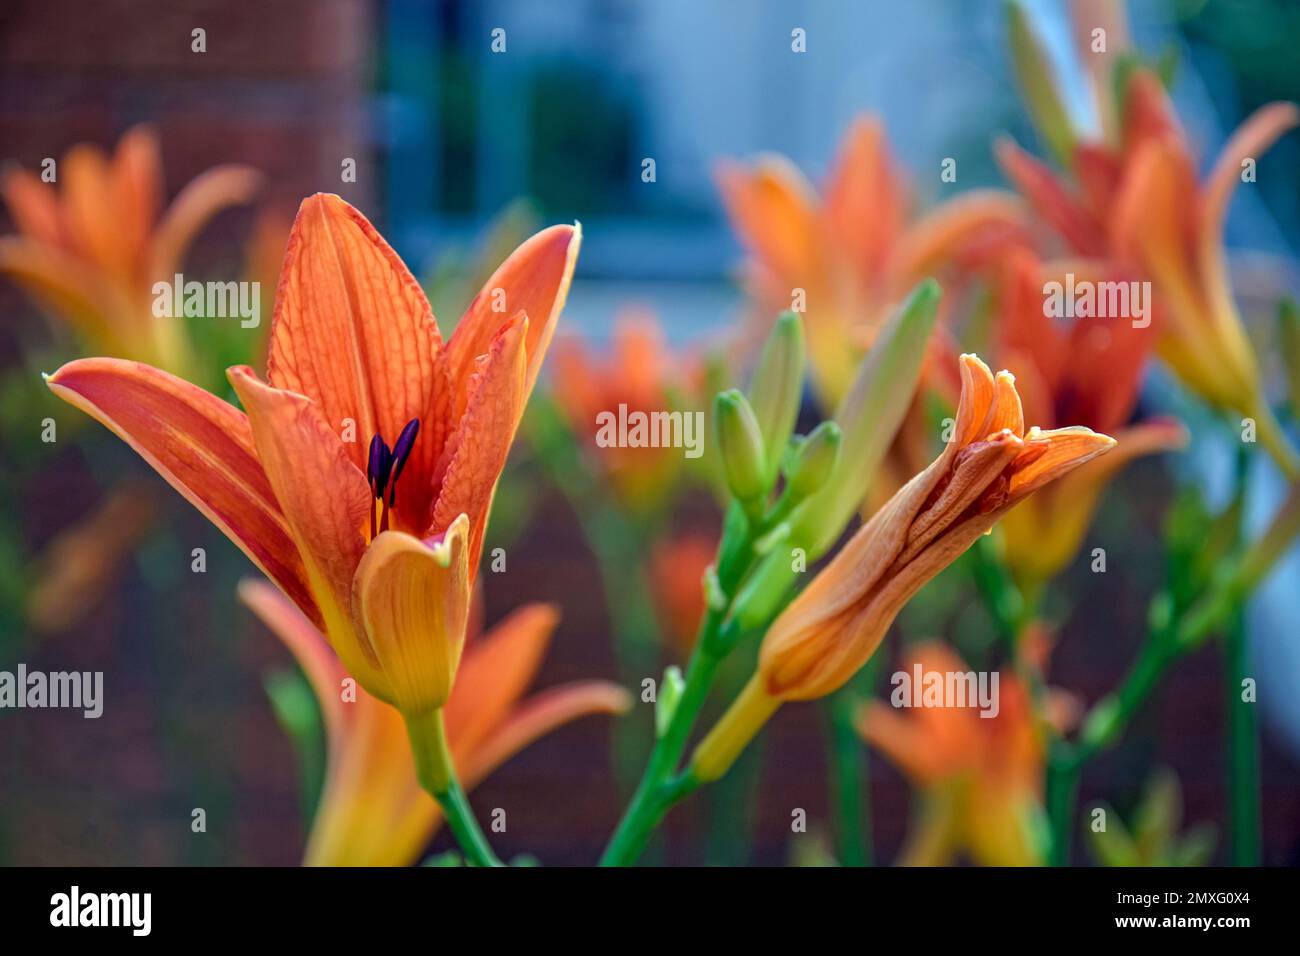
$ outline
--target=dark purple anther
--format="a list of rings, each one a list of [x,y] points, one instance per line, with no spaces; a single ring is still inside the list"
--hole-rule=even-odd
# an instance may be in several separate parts
[[[390,491],[389,503],[390,507],[395,503],[395,495],[396,483],[411,452],[419,430],[420,422],[418,418],[414,418],[405,425],[394,444],[392,452]]]
[[[383,495],[388,483],[393,461],[393,455],[379,434],[375,434],[370,444],[367,476],[371,492],[374,497],[382,499]]]

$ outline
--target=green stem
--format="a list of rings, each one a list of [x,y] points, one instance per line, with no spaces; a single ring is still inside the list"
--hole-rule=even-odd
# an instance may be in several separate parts
[[[854,714],[857,704],[857,695],[845,688],[830,697],[825,704],[830,742],[828,749],[829,773],[838,858],[843,866],[862,867],[872,865],[872,848],[867,833],[870,811],[867,773],[861,741],[854,727]],[[873,667],[878,657],[874,655],[867,667]]]
[[[1248,649],[1243,615],[1238,611],[1225,633],[1223,647],[1224,700],[1229,724],[1228,745],[1228,772],[1230,852],[1232,864],[1238,866],[1260,866],[1260,781],[1258,719],[1254,703],[1242,700],[1242,682],[1248,675]]]
[[[1082,767],[1073,748],[1065,740],[1055,739],[1049,746],[1049,755],[1045,789],[1046,793],[1045,803],[1050,824],[1051,842],[1049,850],[1049,863],[1053,866],[1065,866],[1069,864],[1073,832],[1073,823]]]
[[[687,669],[683,691],[663,734],[656,740],[640,783],[601,859],[600,866],[625,866],[634,862],[669,809],[701,785],[689,770],[676,774],[692,730],[723,660],[730,654],[740,639],[735,623],[725,623],[737,589],[755,561],[753,541],[767,529],[752,527],[734,501],[727,513],[718,551],[708,609],[701,625]]]
[[[656,741],[644,774],[600,862],[600,866],[625,866],[635,862],[670,807],[699,786],[689,773],[673,777],[688,741],[690,732],[706,698],[722,658],[708,649],[709,641],[701,639],[697,643],[688,667],[684,688],[665,733]],[[705,636],[717,633],[722,615],[711,611],[704,626]]]
[[[472,866],[495,867],[504,865],[495,854],[479,826],[466,796],[457,778],[446,735],[442,711],[440,707],[424,715],[405,718],[415,760],[418,780],[423,788],[430,793],[443,809],[449,826],[467,860]]]

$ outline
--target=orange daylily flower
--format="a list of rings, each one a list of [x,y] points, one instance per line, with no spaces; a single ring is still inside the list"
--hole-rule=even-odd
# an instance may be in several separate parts
[[[1282,101],[1259,108],[1230,138],[1205,181],[1198,181],[1195,157],[1157,76],[1141,68],[1129,78],[1123,102],[1121,127],[1116,142],[1077,143],[1072,153],[1076,185],[1065,184],[1051,169],[1006,140],[998,144],[997,155],[1005,173],[1074,253],[1108,262],[1124,279],[1152,281],[1158,353],[1187,387],[1211,404],[1256,419],[1258,436],[1288,474],[1300,475],[1300,459],[1284,439],[1261,391],[1258,364],[1233,297],[1223,244],[1223,226],[1232,193],[1241,179],[1244,159],[1257,159],[1277,138],[1300,123],[1300,108]]]
[[[690,532],[655,544],[651,554],[649,572],[651,589],[657,604],[668,644],[680,660],[685,661],[690,655],[706,610],[704,583],[705,573],[717,557],[717,538],[701,532]]]
[[[856,723],[863,738],[903,771],[923,796],[919,817],[914,821],[899,860],[902,865],[946,865],[958,851],[966,851],[977,865],[1020,866],[1043,864],[1041,835],[1044,822],[1041,798],[1045,753],[1027,691],[1012,674],[999,673],[997,716],[984,717],[977,708],[949,706],[917,707],[907,715],[877,700],[862,706]],[[906,665],[907,671],[919,664],[925,673],[960,673],[970,670],[954,652],[938,642],[917,646]]]
[[[1044,313],[1044,286],[1069,272],[1086,281],[1104,281],[1110,278],[1100,264],[1081,262],[1043,264],[1026,251],[1008,257],[1000,289],[998,336],[1001,363],[1014,372],[1026,419],[1051,428],[1063,423],[1079,424],[1116,438],[1114,451],[1078,468],[1028,498],[1001,520],[1005,562],[1019,585],[1031,593],[1060,572],[1077,552],[1107,483],[1128,463],[1138,457],[1179,448],[1186,444],[1186,431],[1179,422],[1165,417],[1128,425],[1138,398],[1141,374],[1153,342],[1147,330],[1119,318],[1075,317],[1066,328]]]
[[[939,457],[893,496],[855,535],[773,623],[762,643],[757,672],[697,752],[692,764],[702,780],[715,780],[783,701],[816,699],[838,689],[871,658],[903,605],[1014,507],[1039,489],[1115,446],[1115,439],[1080,426],[1053,429],[1025,428],[1024,414],[1013,376],[1004,370],[995,377],[976,355],[961,356],[962,387],[953,437]]]
[[[319,632],[292,602],[264,581],[248,580],[240,584],[240,597],[293,653],[313,688],[324,718],[328,748],[328,765],[324,789],[308,839],[304,863],[316,866],[406,866],[414,862],[442,823],[441,808],[419,785],[404,723],[399,713],[357,687],[354,700],[344,701],[341,690],[348,673]],[[625,712],[631,704],[626,690],[605,681],[575,681],[520,700],[537,672],[558,617],[550,605],[532,604],[518,609],[485,635],[468,637],[460,672],[445,713],[452,756],[468,790],[522,749],[564,724],[587,714]]]
[[[652,314],[629,309],[616,320],[610,354],[602,360],[592,356],[579,337],[566,337],[557,342],[552,363],[552,393],[574,432],[588,447],[590,456],[605,476],[618,498],[635,510],[651,509],[669,491],[683,464],[682,449],[664,447],[597,446],[598,416],[604,413],[619,414],[620,406],[648,415],[675,409],[674,392],[688,387],[693,371],[674,368],[674,360],[664,344],[661,326]]]
[[[227,206],[248,202],[261,184],[261,175],[251,168],[233,164],[214,167],[190,182],[164,212],[164,185],[158,137],[149,126],[135,126],[122,136],[111,158],[95,145],[84,143],[72,147],[58,166],[61,191],[26,169],[9,169],[0,180],[0,191],[20,234],[0,239],[0,271],[10,275],[53,316],[68,323],[97,351],[154,364],[180,375],[191,372],[192,351],[178,320],[153,316],[153,283],[173,280],[192,241],[213,216]]]
[[[580,241],[578,227],[554,226],[527,240],[494,274],[445,343],[418,283],[362,214],[336,196],[319,194],[304,200],[293,228],[277,293],[265,383],[244,365],[227,371],[244,411],[173,375],[141,363],[101,357],[70,362],[47,380],[52,391],[112,428],[248,555],[325,634],[347,668],[370,693],[413,716],[433,712],[447,700],[463,644],[468,605],[496,483],[567,293]]]
[[[861,357],[895,306],[920,281],[953,261],[974,262],[1018,232],[1024,219],[1021,202],[1011,194],[989,190],[967,192],[918,217],[909,216],[907,189],[877,119],[863,116],[851,125],[820,195],[794,166],[780,156],[763,157],[751,169],[727,160],[718,167],[717,178],[728,215],[752,258],[746,267],[752,295],[765,317],[791,308],[795,288],[806,292],[805,324],[814,385],[823,408],[837,407],[850,385]]]

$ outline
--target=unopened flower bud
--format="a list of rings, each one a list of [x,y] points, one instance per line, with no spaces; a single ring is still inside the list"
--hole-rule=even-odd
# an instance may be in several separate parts
[[[715,423],[717,440],[729,489],[741,503],[759,501],[768,490],[769,484],[765,477],[763,439],[751,405],[738,390],[732,389],[718,394],[715,402]]]

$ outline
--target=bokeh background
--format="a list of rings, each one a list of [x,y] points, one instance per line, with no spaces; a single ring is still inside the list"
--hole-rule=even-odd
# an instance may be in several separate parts
[[[335,191],[367,213],[419,276],[435,279],[469,256],[502,212],[546,223],[582,220],[585,240],[563,325],[598,343],[608,339],[615,314],[630,303],[650,309],[683,351],[736,322],[743,303],[735,272],[742,252],[723,215],[712,170],[718,159],[781,151],[817,180],[853,116],[879,115],[922,203],[1001,181],[990,146],[998,132],[1035,142],[1012,80],[1001,5],[990,1],[572,0],[546,4],[514,0],[275,0],[266,4],[186,0],[8,0],[0,10],[0,159],[33,168],[81,140],[111,145],[129,125],[148,120],[161,135],[169,193],[217,162],[246,162],[267,176],[257,206],[223,212],[190,252],[188,276],[235,273],[260,209],[292,210],[310,192]],[[75,411],[10,379],[33,376],[22,355],[72,356],[13,284],[0,281],[0,367],[7,369],[0,453],[0,666],[105,671],[105,717],[89,721],[72,711],[0,711],[0,862],[8,864],[295,864],[302,856],[305,772],[266,691],[293,671],[292,658],[233,596],[249,563],[122,446],[69,440],[36,461],[31,445],[45,415],[70,424]],[[1300,100],[1300,8],[1287,0],[1216,2],[1134,2],[1130,9],[1138,45],[1178,59],[1173,94],[1194,141],[1209,154],[1249,111],[1270,99]],[[1052,665],[1052,679],[1090,702],[1112,686],[1132,658],[1160,565],[1158,533],[1172,484],[1167,462],[1145,461],[1125,472],[1109,493],[1091,537],[1108,548],[1111,572],[1094,576],[1080,559],[1061,585],[1073,602]],[[542,739],[489,778],[472,796],[478,810],[506,808],[510,826],[495,839],[503,857],[528,852],[548,864],[593,863],[620,810],[609,766],[610,721],[592,717]],[[662,862],[784,862],[799,851],[789,827],[791,808],[805,808],[816,832],[828,812],[823,713],[811,705],[785,708],[746,771],[760,779],[752,797],[697,799],[673,814],[658,853]],[[531,520],[509,531],[509,571],[486,582],[488,621],[531,599],[558,602],[564,614],[537,686],[616,673],[592,559],[564,496],[545,487],[525,490]],[[1173,767],[1183,783],[1187,821],[1223,820],[1225,781],[1218,655],[1208,648],[1180,664],[1122,744],[1088,769],[1081,798],[1131,807],[1152,764]],[[1300,864],[1299,564],[1291,559],[1251,608],[1251,638],[1264,718],[1262,803],[1265,863]],[[106,483],[124,478],[143,483],[152,521],[88,616],[71,628],[38,634],[24,622],[24,605],[44,547],[90,512]],[[1300,137],[1287,137],[1262,162],[1258,186],[1238,191],[1227,238],[1248,323],[1260,321],[1280,291],[1300,289]],[[871,823],[878,860],[892,860],[903,835],[910,797],[902,777],[863,747],[873,795]],[[1193,447],[1177,464],[1225,493],[1231,450],[1202,439],[1193,421]],[[1028,4],[1063,64],[1070,55],[1062,4]],[[714,511],[687,505],[678,523],[715,532]],[[1158,410],[1174,400],[1156,374],[1143,401]],[[946,598],[979,630],[978,602],[958,594]],[[1263,517],[1279,493],[1263,479],[1254,500]],[[958,183],[939,182],[944,157],[959,159]],[[790,29],[807,30],[808,53],[791,54]],[[207,573],[190,573],[190,550],[207,548]],[[207,810],[207,833],[190,832],[192,808]],[[191,52],[193,28],[206,30],[207,53]],[[492,30],[505,28],[506,53],[491,52]],[[356,182],[340,181],[343,159],[356,159]],[[641,181],[643,158],[656,160],[656,182]],[[726,835],[752,832],[752,849]]]

